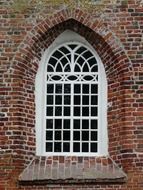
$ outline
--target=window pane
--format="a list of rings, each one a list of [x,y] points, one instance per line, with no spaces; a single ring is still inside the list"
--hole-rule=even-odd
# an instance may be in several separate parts
[[[79,84],[75,84],[74,87],[74,93],[80,93],[80,91],[81,85]]]
[[[89,120],[82,120],[82,129],[89,129]]]
[[[55,98],[55,104],[57,105],[61,105],[62,103],[62,96],[60,95],[56,95]]]
[[[62,127],[62,120],[60,119],[55,119],[55,129],[61,129]]]
[[[55,140],[61,140],[61,131],[55,131]]]
[[[68,142],[64,143],[63,144],[63,152],[70,152],[70,143],[66,143]]]
[[[47,114],[45,115],[49,116],[53,116],[53,107],[47,107]]]
[[[48,142],[47,144],[46,142],[46,152],[52,152],[53,144]]]
[[[97,96],[92,96],[91,99],[91,105],[98,105],[98,100]]]
[[[81,101],[83,101],[83,105],[89,105],[89,96],[83,96],[83,100]]]
[[[70,107],[64,107],[64,116],[70,116]]]
[[[98,151],[97,148],[97,143],[91,143],[91,152],[97,152]]]
[[[46,140],[53,140],[53,131],[46,131]]]
[[[87,131],[82,131],[82,141],[88,141],[89,139],[89,132]]]
[[[89,152],[89,144],[87,143],[82,143],[82,152]]]
[[[64,93],[66,94],[71,92],[71,88],[70,84],[64,84]]]
[[[80,107],[74,107],[74,116],[80,116]]]
[[[63,131],[63,140],[70,140],[70,131]]]
[[[51,119],[47,119],[46,122],[46,129],[53,129],[53,120]]]
[[[82,116],[89,116],[89,107],[83,107],[82,110]]]
[[[73,146],[73,152],[80,152],[80,143],[74,143]]]
[[[54,84],[47,84],[47,93],[53,93],[54,89]]]
[[[81,141],[80,140],[80,131],[74,131],[73,136],[73,140]]]
[[[51,95],[47,95],[47,105],[53,105],[53,96]]]
[[[61,116],[62,114],[62,107],[57,107],[56,105],[55,110],[55,116]]]
[[[80,120],[74,120],[74,127],[73,125],[74,129],[80,129]]]
[[[91,116],[97,116],[98,114],[97,107],[91,107]]]
[[[89,94],[89,85],[87,84],[83,84],[82,90],[83,94]]]
[[[98,92],[98,88],[97,84],[91,84],[91,93],[93,94],[97,94]]]
[[[74,96],[74,105],[80,105],[81,97],[79,96]]]
[[[97,141],[97,131],[91,131],[91,141]]]
[[[70,120],[66,119],[64,119],[64,129],[70,129]]]
[[[54,152],[61,152],[61,142],[55,142],[54,145]]]
[[[97,122],[98,124],[97,120],[91,120],[91,129],[97,129],[98,127],[98,125]]]
[[[69,95],[65,95],[67,96],[64,96],[64,105],[70,105],[71,97]]]
[[[62,84],[56,84],[56,93],[62,93]]]

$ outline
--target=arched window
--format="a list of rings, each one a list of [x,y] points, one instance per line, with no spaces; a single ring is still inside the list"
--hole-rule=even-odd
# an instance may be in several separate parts
[[[36,79],[36,130],[37,154],[44,155],[81,155],[85,156],[98,155],[107,155],[107,116],[106,112],[107,104],[107,83],[104,68],[98,56],[95,51],[84,38],[75,33],[70,31],[66,31],[55,40],[55,41],[47,51],[43,57]]]

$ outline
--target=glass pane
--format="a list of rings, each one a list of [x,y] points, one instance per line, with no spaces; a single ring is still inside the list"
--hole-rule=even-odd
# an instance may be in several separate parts
[[[66,94],[71,92],[71,88],[70,84],[64,84],[64,93]]]
[[[91,93],[93,94],[97,94],[98,92],[98,88],[97,84],[91,84]]]
[[[70,116],[70,107],[64,107],[64,116]]]
[[[73,152],[80,152],[80,143],[73,143]]]
[[[82,141],[89,141],[89,132],[87,131],[82,131]]]
[[[52,84],[47,84],[47,93],[53,93],[54,91],[54,85]]]
[[[56,84],[56,93],[62,93],[62,84]]]
[[[81,85],[79,84],[75,84],[74,87],[74,93],[80,93],[80,91]]]
[[[82,120],[82,129],[89,129],[89,120]]]
[[[62,120],[60,119],[55,119],[55,129],[61,129],[62,127]]]
[[[73,140],[81,141],[80,140],[80,131],[74,131],[73,134]]]
[[[98,107],[91,107],[91,116],[97,116],[98,115],[97,108]]]
[[[53,129],[53,120],[51,119],[47,119],[46,122],[46,129]]]
[[[47,144],[46,142],[46,152],[52,152],[53,144],[48,142]]]
[[[67,96],[64,96],[64,105],[70,105],[70,103],[71,97],[69,95],[65,95]]]
[[[74,105],[80,105],[81,98],[79,97],[81,96],[76,96],[75,94],[74,99]]]
[[[74,120],[74,127],[73,125],[74,129],[80,129],[80,120]]]
[[[70,152],[70,143],[66,143],[68,142],[64,143],[63,144],[63,152]]]
[[[80,116],[80,107],[74,107],[74,116]]]
[[[91,131],[91,141],[97,141],[97,131]]]
[[[61,142],[55,142],[54,145],[54,152],[61,152]]]
[[[63,140],[70,140],[70,131],[63,131]]]
[[[96,96],[91,96],[91,105],[98,105],[98,97]]]
[[[98,128],[98,124],[97,120],[91,120],[91,129],[97,129]]]
[[[55,140],[61,140],[61,131],[55,131]]]
[[[55,107],[55,116],[61,116],[62,114],[62,107]]]
[[[64,119],[64,129],[70,129],[70,120],[66,119]]]
[[[82,143],[82,152],[89,152],[89,144],[87,143]]]
[[[87,84],[83,84],[82,90],[83,94],[89,94],[89,85]]]
[[[47,109],[46,113],[47,111],[46,115],[49,116],[53,116],[53,107],[47,107]]]
[[[62,96],[61,95],[57,95],[56,97],[55,95],[55,104],[57,105],[61,105],[62,103]]]
[[[53,131],[46,131],[46,140],[53,140]]]
[[[83,105],[89,105],[89,96],[83,96],[83,100],[81,101],[83,101]]]
[[[82,110],[82,116],[89,116],[89,107],[83,107]]]
[[[62,57],[63,56],[62,53],[60,53],[57,49],[52,55],[52,57],[56,57],[58,59]]]
[[[97,148],[97,143],[91,143],[91,152],[97,152],[98,151]]]
[[[47,95],[47,105],[53,105],[53,96],[51,95]]]

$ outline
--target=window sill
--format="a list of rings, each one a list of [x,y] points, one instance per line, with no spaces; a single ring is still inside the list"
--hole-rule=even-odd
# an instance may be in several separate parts
[[[66,157],[62,156],[58,157],[45,157],[41,156],[41,157],[36,156],[23,172],[21,174],[19,177],[19,183],[22,185],[36,185],[57,184],[64,184],[93,183],[122,183],[126,182],[127,178],[126,174],[124,173],[122,169],[118,167],[116,163],[109,157]]]

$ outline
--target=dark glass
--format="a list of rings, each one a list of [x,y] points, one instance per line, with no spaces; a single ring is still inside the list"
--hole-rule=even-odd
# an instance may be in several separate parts
[[[63,131],[63,140],[70,140],[70,131]]]
[[[82,110],[82,116],[89,116],[89,107],[83,107]]]
[[[56,88],[55,92],[58,93],[62,93],[62,84],[56,84]]]
[[[78,64],[76,64],[74,70],[74,72],[81,72],[81,69]]]
[[[98,114],[97,107],[91,107],[91,116],[97,116]]]
[[[64,84],[64,93],[66,94],[71,92],[71,85],[69,84]]]
[[[98,85],[96,84],[91,84],[91,93],[93,94],[97,94],[98,92]]]
[[[63,152],[70,152],[70,143],[66,143],[68,142],[64,143],[63,144]]]
[[[53,129],[53,120],[51,119],[47,119],[46,122],[46,129]]]
[[[62,72],[63,70],[62,71],[62,67],[61,63],[58,63],[57,67],[56,65],[56,72]]]
[[[89,85],[87,84],[83,84],[82,89],[83,94],[89,94]]]
[[[48,64],[47,68],[47,72],[54,72],[54,71],[53,67]],[[48,78],[47,79],[48,81]]]
[[[61,47],[58,49],[64,53],[64,54],[68,54],[69,52],[69,50],[65,47]]]
[[[89,152],[89,144],[87,143],[82,143],[82,152]]]
[[[65,96],[64,97],[64,105],[70,105],[71,97],[72,96],[67,95]]]
[[[52,57],[56,57],[58,59],[62,57],[64,55],[57,50],[52,54]]]
[[[89,129],[89,120],[82,120],[82,129]]]
[[[98,128],[98,124],[97,120],[91,120],[91,129],[97,129]]]
[[[74,47],[77,47],[77,45],[73,45],[75,44],[71,45],[73,44],[69,45],[68,45],[72,50],[76,48]]]
[[[74,93],[80,93],[81,91],[80,92],[81,85],[79,84],[74,84]]]
[[[52,152],[53,144],[48,142],[47,144],[46,142],[46,152]]]
[[[61,59],[61,62],[64,67],[68,62],[67,58],[65,57]]]
[[[85,64],[83,68],[83,72],[89,72],[89,68],[87,64]]]
[[[97,131],[91,131],[91,141],[97,141]]]
[[[47,107],[47,109],[46,113],[47,111],[46,115],[49,116],[53,116],[53,107]]]
[[[71,70],[70,66],[71,65],[67,64],[64,69],[64,72],[70,72]]]
[[[93,66],[93,67],[91,71],[92,72],[98,72],[98,66],[97,65]]]
[[[73,152],[80,152],[80,143],[73,143]]]
[[[83,80],[89,81],[93,80],[93,76],[89,75],[87,75],[83,77],[85,79]]]
[[[96,96],[91,96],[91,105],[98,105],[98,97]]]
[[[84,59],[81,57],[80,56],[77,60],[77,62],[80,63],[78,64],[82,66],[84,62]]]
[[[49,66],[52,65],[54,68],[57,62],[57,60],[55,58],[51,57],[49,61],[48,67]],[[50,71],[52,70],[47,69],[47,71],[51,72]],[[51,65],[49,65],[49,64],[50,64]],[[52,68],[52,67],[51,66],[51,68]]]
[[[53,93],[54,91],[54,85],[52,84],[47,84],[47,93]]]
[[[89,51],[87,51],[82,55],[87,59],[93,56],[93,54]]]
[[[86,48],[84,47],[80,47],[76,52],[77,54],[81,54],[82,52],[86,51]]]
[[[61,131],[55,131],[55,140],[61,140]]]
[[[47,95],[47,105],[53,105],[53,95]]]
[[[82,141],[89,141],[89,132],[87,131],[82,131]]]
[[[62,114],[62,107],[57,107],[56,105],[55,110],[55,116],[61,116]]]
[[[83,105],[89,105],[89,96],[83,96],[82,102],[83,100]]]
[[[61,105],[62,103],[62,96],[60,95],[56,95],[55,98],[55,104],[57,105]]]
[[[92,67],[92,72],[98,72],[97,62],[95,58],[91,58],[88,60],[88,63],[89,63],[90,67]],[[94,67],[96,67],[96,69]],[[94,66],[93,65],[94,65]],[[93,67],[92,66],[93,66]]]
[[[74,105],[80,105],[81,101],[80,103],[81,100],[81,97],[78,95],[79,96],[75,95],[74,98]]]
[[[70,129],[70,120],[68,119],[64,119],[64,129]]]
[[[64,107],[64,116],[70,116],[70,107]]]
[[[77,76],[73,75],[69,75],[71,76],[68,76],[68,80],[75,81],[73,80],[77,80]]]
[[[61,129],[62,127],[62,120],[60,119],[55,119],[55,129]]]
[[[98,143],[91,143],[91,152],[97,152],[98,151],[97,144]]]
[[[61,152],[61,142],[55,142],[54,145],[54,152]]]
[[[57,81],[61,80],[61,76],[57,75],[55,75],[51,77],[53,80]]]
[[[74,107],[74,116],[80,116],[80,107]]]
[[[74,131],[73,134],[73,140],[76,141],[80,141],[80,131]]]
[[[53,140],[53,131],[46,131],[46,140]]]
[[[74,129],[80,129],[80,120],[74,120]]]

